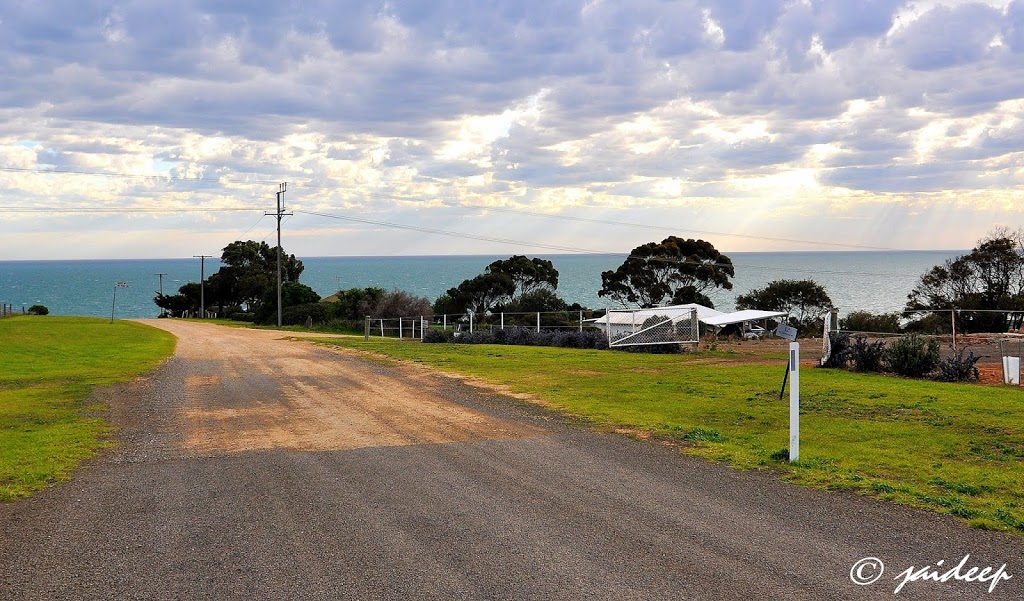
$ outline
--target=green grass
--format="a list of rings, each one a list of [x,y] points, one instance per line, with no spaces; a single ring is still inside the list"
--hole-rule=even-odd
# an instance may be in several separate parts
[[[171,334],[138,323],[88,318],[19,316],[0,320],[0,347],[2,354],[0,373],[0,501],[12,500],[66,479],[79,462],[94,455],[97,449],[110,444],[110,429],[101,416],[103,407],[87,404],[92,388],[121,382],[152,369],[173,352],[175,340]]]
[[[784,353],[708,352],[680,355],[655,355],[534,347],[426,344],[354,337],[321,341],[477,377],[535,397],[600,429],[641,431],[679,444],[682,451],[743,468],[773,468],[790,482],[827,489],[852,491],[959,516],[979,528],[1024,532],[1024,391],[1008,387],[942,383],[805,367],[801,369],[801,460],[796,464],[788,463],[788,393],[782,401],[778,396],[786,361]]]

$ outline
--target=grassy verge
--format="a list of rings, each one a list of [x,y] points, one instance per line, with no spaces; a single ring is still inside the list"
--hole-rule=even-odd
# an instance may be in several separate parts
[[[791,482],[823,488],[850,490],[962,517],[975,527],[1024,532],[1024,391],[1005,387],[938,383],[806,367],[801,369],[801,462],[792,465],[786,461],[788,441],[788,398],[778,399],[786,359],[783,353],[709,352],[681,355],[655,355],[534,347],[422,344],[379,339],[370,343],[354,337],[322,342],[373,352],[479,378],[530,394],[602,429],[627,429],[678,442],[682,451],[744,468],[772,467]]]
[[[109,428],[98,414],[104,408],[86,405],[92,388],[128,380],[138,374],[152,369],[173,352],[176,339],[168,333],[136,323],[87,318],[19,316],[0,320],[0,338],[2,342],[3,364],[0,368],[0,501],[9,501],[68,478],[72,469],[109,442]]]

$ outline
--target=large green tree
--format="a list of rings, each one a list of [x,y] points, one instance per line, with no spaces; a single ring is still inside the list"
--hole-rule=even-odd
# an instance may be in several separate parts
[[[789,315],[789,325],[806,330],[822,327],[825,315],[831,310],[833,303],[826,291],[821,285],[811,280],[777,280],[769,283],[765,288],[752,290],[736,297],[736,309],[754,309],[772,311],[786,311]]]
[[[433,308],[434,314],[459,314],[472,313],[480,317],[491,311],[551,311],[564,310],[566,303],[556,295],[559,274],[551,261],[519,255],[515,255],[507,259],[495,261],[485,267],[483,273],[467,280],[448,290],[435,301]]]
[[[944,325],[949,323],[948,310],[953,309],[961,310],[957,328],[967,332],[1004,332],[1007,325],[1005,313],[984,311],[997,310],[1024,310],[1024,233],[1001,230],[980,241],[970,253],[948,260],[943,264],[934,267],[924,274],[909,295],[905,310],[923,319],[931,312],[946,310],[934,321]]]
[[[512,281],[514,289],[510,296],[514,298],[540,290],[554,291],[558,285],[559,274],[551,261],[538,258],[531,258],[521,255],[515,255],[508,259],[495,261],[486,267],[485,274],[507,275]]]
[[[465,280],[458,286],[450,289],[435,302],[435,309],[446,309],[441,312],[457,313],[472,313],[476,315],[482,315],[489,311],[496,305],[511,299],[516,290],[516,286],[509,274],[485,272],[473,278]]]
[[[210,287],[217,292],[217,300],[227,305],[240,305],[248,311],[256,311],[266,298],[276,302],[277,266],[277,249],[264,242],[248,241],[234,241],[224,248],[221,258],[222,267],[209,278]],[[304,268],[303,263],[294,256],[282,251],[282,282],[297,282]]]
[[[602,297],[608,297],[625,307],[636,306],[643,308],[655,307],[670,302],[674,304],[699,303],[713,308],[712,300],[704,293],[714,288],[732,289],[730,278],[736,276],[731,259],[717,250],[711,243],[703,240],[685,239],[671,236],[660,242],[651,242],[635,248],[620,266],[614,271],[602,272],[602,287],[597,294]]]

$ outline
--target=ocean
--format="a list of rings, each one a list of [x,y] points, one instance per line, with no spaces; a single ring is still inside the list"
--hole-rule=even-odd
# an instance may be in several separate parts
[[[200,259],[150,259],[138,260],[0,261],[0,303],[12,304],[16,312],[35,304],[46,305],[51,314],[110,317],[112,310],[115,318],[155,317],[159,311],[152,302],[162,279],[163,293],[172,294],[184,283],[200,281]],[[812,279],[824,286],[842,315],[858,309],[877,312],[902,311],[908,294],[926,270],[966,251],[846,251],[842,252],[754,252],[728,253],[737,270],[731,291],[715,290],[709,294],[718,310],[733,310],[736,296],[779,279]],[[342,289],[373,286],[403,290],[432,300],[450,288],[482,272],[487,264],[510,255],[486,256],[344,257],[300,257],[306,267],[300,279],[324,297]],[[600,272],[617,268],[625,255],[532,255],[551,260],[560,274],[558,292],[565,300],[593,308],[609,307],[609,300],[596,296],[601,284]],[[205,260],[205,275],[213,274],[221,264],[214,258]],[[125,282],[125,288],[114,287],[117,282]]]

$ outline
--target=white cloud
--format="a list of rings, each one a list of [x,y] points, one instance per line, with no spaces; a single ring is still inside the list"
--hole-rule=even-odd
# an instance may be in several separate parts
[[[124,173],[154,177],[135,178],[0,171],[7,204],[23,206],[249,206],[269,204],[278,181],[290,181],[289,199],[298,206],[365,211],[397,221],[410,206],[418,216],[464,204],[579,211],[620,208],[685,212],[695,207],[749,233],[782,215],[858,212],[862,220],[895,205],[938,215],[963,198],[975,199],[1010,222],[1021,219],[1024,70],[1024,2],[877,1],[855,3],[764,0],[508,3],[484,9],[470,0],[276,3],[266,6],[186,0],[175,5],[82,0],[59,10],[41,3],[16,3],[0,11],[0,167]],[[167,239],[157,248],[174,248],[186,222],[230,236],[250,215],[186,215],[124,219],[125,226]],[[3,221],[32,231],[64,231],[74,220],[20,214]],[[342,235],[332,223],[312,227],[303,244]],[[387,252],[396,238],[384,232],[366,253]],[[15,249],[18,237],[1,225],[0,250]],[[786,238],[813,237],[794,219]],[[853,244],[879,243],[868,227]],[[539,231],[526,227],[519,235],[530,240]],[[758,218],[735,220],[738,209]],[[964,230],[961,247],[974,242]]]

